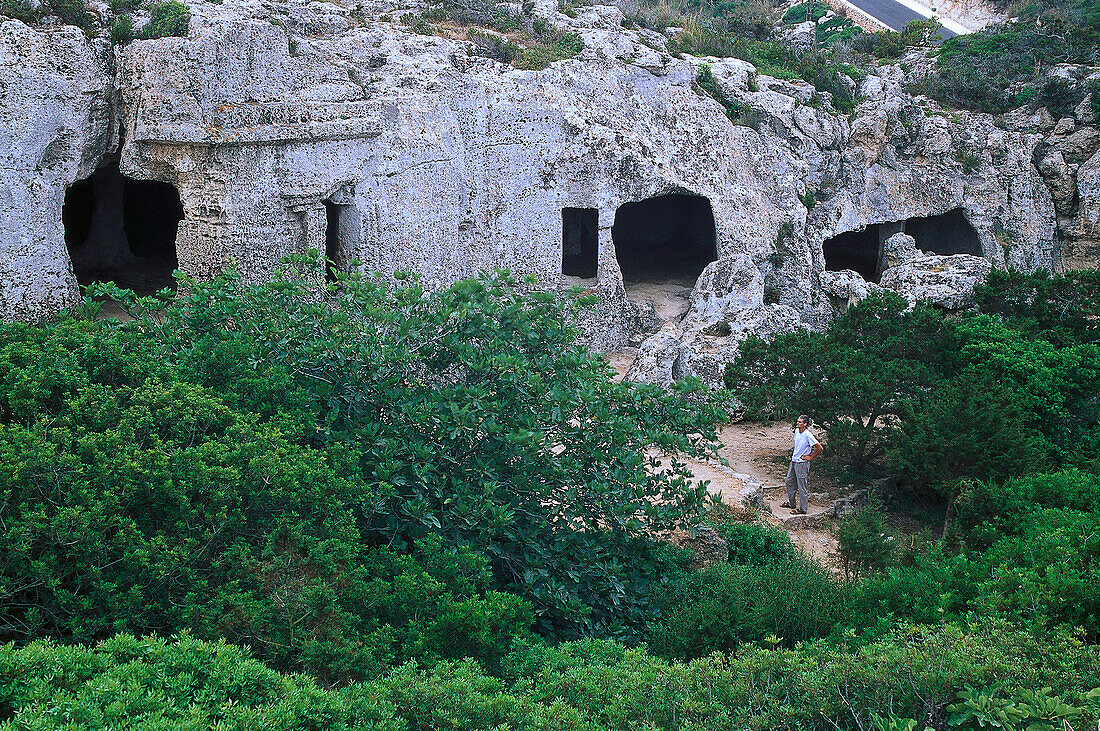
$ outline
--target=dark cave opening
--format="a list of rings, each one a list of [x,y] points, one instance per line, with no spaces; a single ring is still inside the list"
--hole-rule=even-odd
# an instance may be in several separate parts
[[[625,203],[617,209],[612,230],[612,237],[618,262],[625,281],[649,281],[673,278],[697,278],[705,266],[717,258],[715,221],[710,201],[705,197],[681,194],[668,194],[633,203]]]
[[[842,233],[822,243],[825,263],[825,269],[831,271],[854,270],[868,282],[879,282],[880,243],[879,224],[872,224],[861,230]]]
[[[562,274],[583,278],[595,278],[598,272],[598,210],[593,208],[562,208]]]
[[[334,196],[323,201],[325,212],[325,238],[326,280],[331,283],[337,281],[339,274],[349,272],[356,263],[355,256],[357,249],[359,219],[354,205],[350,204],[351,196],[347,191],[338,191]]]
[[[324,200],[324,205],[326,213],[325,243],[326,275],[326,281],[331,282],[337,281],[338,266],[336,262],[340,259],[340,229],[341,207],[329,200]]]
[[[981,257],[982,251],[978,234],[966,218],[962,209],[957,208],[938,216],[909,218],[905,221],[903,230],[915,239],[916,247],[930,254],[945,255],[966,254]]]
[[[845,269],[854,270],[869,282],[878,282],[881,274],[883,242],[894,232],[902,231],[913,237],[916,247],[927,254],[942,255],[966,254],[976,256],[982,256],[980,240],[976,231],[966,218],[962,209],[957,208],[936,216],[910,218],[894,223],[870,224],[861,230],[842,233],[823,242],[823,251],[826,270],[837,271]]]
[[[98,168],[89,178],[76,182],[67,189],[62,214],[66,243],[78,282],[82,285],[98,282],[114,282],[120,286],[145,294],[176,286],[172,274],[178,266],[176,239],[178,223],[184,217],[178,190],[170,184],[153,181],[131,179],[121,174],[118,162]]]

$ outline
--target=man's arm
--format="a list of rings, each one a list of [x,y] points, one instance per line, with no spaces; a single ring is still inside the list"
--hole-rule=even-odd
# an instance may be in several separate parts
[[[802,457],[803,461],[811,461],[815,458],[822,453],[823,449],[820,443],[814,443],[811,450],[809,454]]]

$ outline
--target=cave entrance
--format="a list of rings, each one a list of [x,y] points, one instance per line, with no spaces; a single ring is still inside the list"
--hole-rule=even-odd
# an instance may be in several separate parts
[[[137,180],[122,175],[116,161],[98,169],[89,178],[76,182],[67,189],[62,214],[66,244],[78,283],[84,285],[96,282],[111,282],[143,295],[176,286],[173,273],[178,266],[176,239],[178,223],[184,217],[178,190],[172,185],[155,181]]]
[[[692,285],[706,265],[717,259],[715,222],[710,202],[706,197],[682,194],[670,194],[647,199],[636,203],[625,203],[617,209],[612,229],[612,237],[618,262],[625,282],[651,282],[671,279],[689,280]]]
[[[980,240],[976,231],[966,218],[963,210],[958,208],[939,215],[926,217],[914,217],[898,222],[871,224],[861,230],[842,233],[824,242],[823,249],[826,270],[835,271],[846,269],[856,271],[868,282],[878,282],[882,272],[882,256],[883,242],[893,234],[901,230],[914,238],[916,248],[926,253],[938,255],[966,254],[976,256],[982,256]]]
[[[962,208],[957,208],[938,216],[909,218],[904,222],[903,230],[914,238],[917,248],[928,253],[940,255],[966,254],[981,257],[982,251],[978,234],[966,218]]]
[[[593,208],[563,208],[562,213],[562,274],[582,278],[595,278],[598,272],[598,210]]]
[[[854,270],[868,282],[878,282],[880,274],[879,266],[881,253],[880,234],[880,224],[872,224],[861,230],[842,233],[824,242],[823,249],[826,271]]]

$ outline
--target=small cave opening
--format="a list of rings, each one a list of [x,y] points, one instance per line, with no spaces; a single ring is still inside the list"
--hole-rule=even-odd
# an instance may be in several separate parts
[[[689,281],[691,287],[706,265],[717,259],[715,220],[710,202],[706,197],[683,194],[668,194],[633,203],[625,203],[616,210],[612,231],[612,235],[616,256],[625,282],[653,282],[671,280]]]
[[[863,229],[842,233],[823,242],[823,251],[826,270],[835,271],[846,269],[857,271],[866,281],[879,283],[882,272],[883,243],[891,235],[899,231],[907,233],[914,239],[916,248],[928,254],[941,255],[967,254],[975,256],[983,256],[979,236],[960,207],[943,214],[925,217],[913,217],[897,222],[870,224]]]
[[[966,254],[976,256],[982,256],[980,240],[977,233],[966,217],[961,208],[957,208],[940,215],[928,217],[917,217],[906,219],[902,230],[914,238],[917,248],[930,254],[945,255]]]
[[[141,294],[147,294],[176,286],[172,274],[178,266],[176,238],[179,221],[183,219],[183,210],[177,189],[168,183],[128,178],[119,171],[118,161],[98,168],[89,178],[73,183],[66,191],[62,212],[65,240],[78,283],[84,285],[96,282],[111,282]]]
[[[868,282],[878,282],[880,275],[879,267],[881,247],[880,242],[880,224],[872,224],[863,229],[842,233],[823,242],[823,252],[825,263],[825,269],[830,271],[851,270],[856,272]]]
[[[352,267],[357,238],[358,220],[354,206],[341,201],[350,200],[350,195],[344,191],[339,191],[334,196],[323,201],[325,212],[325,264],[326,280],[331,283],[337,281],[340,273],[348,272]]]
[[[340,206],[327,199],[324,203],[326,214],[325,243],[326,273],[326,281],[331,283],[337,280],[338,267],[336,263],[340,256],[340,240],[339,233],[341,213]]]
[[[595,278],[598,273],[598,210],[593,208],[562,208],[562,274],[582,278]]]

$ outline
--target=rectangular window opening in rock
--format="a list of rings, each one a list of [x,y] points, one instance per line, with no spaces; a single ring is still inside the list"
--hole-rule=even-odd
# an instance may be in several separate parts
[[[323,201],[326,214],[325,241],[326,279],[329,283],[337,281],[338,273],[350,271],[355,248],[356,231],[358,223],[354,206],[336,202],[331,199]]]
[[[178,266],[176,239],[179,223],[184,217],[178,190],[172,185],[157,181],[137,180],[121,175],[117,159],[98,168],[89,178],[74,182],[66,191],[62,212],[65,241],[77,280],[82,285],[98,282],[112,282],[141,294],[149,294],[176,285],[172,274]]]
[[[701,196],[684,194],[669,194],[621,205],[616,211],[611,233],[616,255],[625,283],[650,282],[677,282],[691,288],[707,263],[717,260],[715,219],[709,199]]]
[[[594,208],[562,208],[562,274],[582,278],[596,278],[598,271],[598,210]]]

